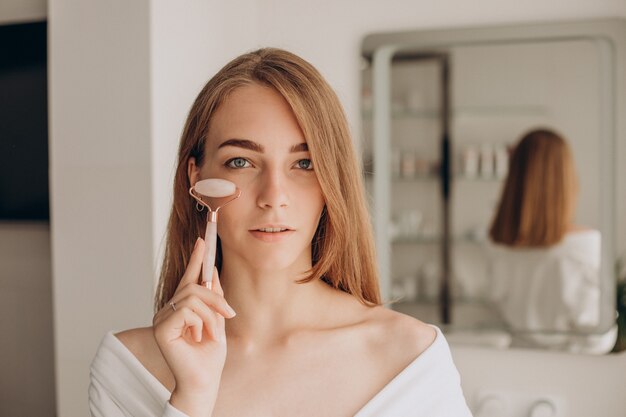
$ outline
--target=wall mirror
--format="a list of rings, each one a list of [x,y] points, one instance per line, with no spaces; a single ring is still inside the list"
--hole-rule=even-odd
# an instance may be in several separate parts
[[[499,347],[525,347],[595,354],[611,352],[617,335],[615,294],[616,234],[616,144],[620,135],[618,119],[625,116],[618,97],[624,90],[624,61],[626,21],[616,18],[590,21],[479,28],[370,34],[362,42],[362,106],[364,165],[376,236],[383,296],[390,307],[442,327],[450,342]],[[515,247],[495,243],[488,234],[511,169],[510,154],[524,134],[535,129],[549,129],[559,133],[571,149],[577,186],[572,227],[558,243],[545,246]],[[549,187],[553,177],[525,184],[525,187]]]

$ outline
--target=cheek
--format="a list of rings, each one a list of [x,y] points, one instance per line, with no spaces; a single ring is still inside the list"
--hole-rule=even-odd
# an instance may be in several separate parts
[[[316,188],[317,189],[311,189],[306,192],[302,192],[296,195],[293,206],[296,212],[302,216],[306,216],[309,222],[315,227],[317,226],[321,212],[325,204],[323,196],[320,189]]]
[[[325,203],[321,188],[316,179],[315,181],[310,184],[305,190],[306,190],[301,197],[305,201],[306,201],[311,205],[319,208],[323,207]]]
[[[224,223],[225,227],[228,226],[229,228],[238,223],[241,224],[243,214],[242,205],[243,193],[242,196],[237,199],[226,206],[220,209],[218,219],[218,223]]]
[[[218,224],[218,233],[222,246],[223,251],[226,247],[230,248],[237,247],[240,245],[236,242],[240,242],[243,239],[242,234],[248,232],[242,229],[242,228],[240,219],[233,215],[225,215],[219,217]]]

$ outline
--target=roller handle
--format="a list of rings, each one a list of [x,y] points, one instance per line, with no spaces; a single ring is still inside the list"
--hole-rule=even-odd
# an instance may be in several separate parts
[[[212,290],[213,269],[215,264],[217,229],[217,223],[208,220],[205,233],[205,250],[202,269],[202,285]]]

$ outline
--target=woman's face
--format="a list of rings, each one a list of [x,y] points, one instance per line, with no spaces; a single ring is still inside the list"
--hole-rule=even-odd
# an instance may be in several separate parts
[[[217,110],[212,119],[205,151],[205,162],[199,171],[190,160],[190,171],[191,182],[209,178],[221,178],[234,182],[242,192],[241,196],[219,212],[218,229],[225,261],[245,262],[257,270],[276,270],[290,267],[307,268],[311,267],[311,244],[325,202],[306,145],[306,141],[293,113],[285,99],[274,89],[256,84],[237,88]],[[289,229],[275,233],[275,229]]]

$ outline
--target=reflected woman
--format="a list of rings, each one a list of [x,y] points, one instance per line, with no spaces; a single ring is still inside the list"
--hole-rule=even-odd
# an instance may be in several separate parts
[[[235,58],[209,80],[192,105],[181,139],[174,182],[174,200],[168,227],[165,257],[156,296],[153,326],[106,334],[91,366],[90,407],[93,417],[150,416],[190,417],[255,416],[470,416],[446,340],[439,329],[381,306],[372,234],[359,167],[345,117],[337,96],[315,68],[294,54],[279,49],[263,49]],[[205,242],[199,238],[205,231],[206,212],[198,212],[188,189],[197,182],[209,178],[223,178],[236,184],[243,194],[220,212],[216,268],[213,273],[213,289],[199,285]]]
[[[605,333],[583,334],[600,330],[601,304],[601,281],[600,272],[601,250],[600,231],[574,224],[574,219],[578,185],[571,149],[561,135],[550,130],[540,129],[526,133],[513,150],[510,159],[510,168],[490,232],[490,238],[493,243],[490,264],[492,281],[491,296],[512,334],[512,346],[533,347],[589,353],[606,353],[612,349],[616,334],[613,328]]]

